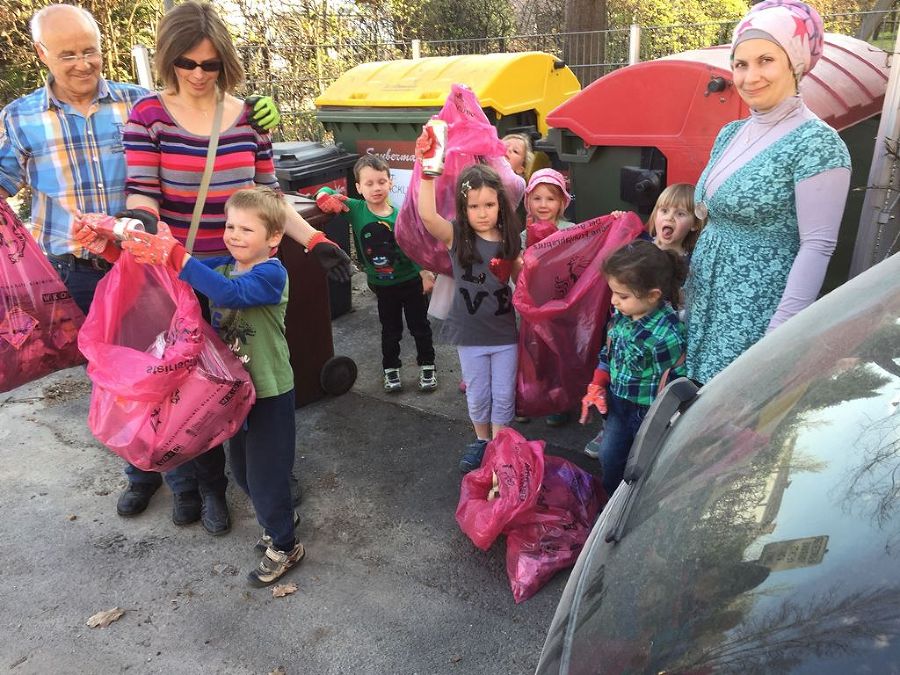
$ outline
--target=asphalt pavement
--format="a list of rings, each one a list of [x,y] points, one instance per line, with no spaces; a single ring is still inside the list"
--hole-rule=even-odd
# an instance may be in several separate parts
[[[92,437],[86,425],[91,386],[82,368],[69,369],[0,396],[0,585],[0,633],[0,667],[14,673],[411,673],[531,673],[568,573],[560,573],[534,597],[516,606],[509,587],[502,539],[485,553],[473,547],[453,519],[461,484],[457,461],[472,433],[459,385],[459,365],[452,347],[438,347],[439,390],[429,394],[417,392],[412,340],[404,339],[404,391],[393,395],[382,392],[377,314],[362,274],[354,278],[354,311],[334,320],[335,350],[357,360],[360,378],[348,395],[320,400],[297,411],[297,470],[304,492],[298,535],[307,547],[306,559],[283,580],[297,584],[297,592],[277,599],[269,589],[250,588],[244,577],[259,559],[252,547],[261,533],[248,500],[233,483],[227,492],[234,526],[227,536],[212,538],[198,524],[177,528],[171,521],[171,498],[166,487],[159,490],[145,513],[129,520],[116,515],[115,501],[125,483],[122,462]],[[597,466],[579,452],[592,432],[575,424],[552,430],[540,419],[516,427],[527,437],[548,440],[548,449],[590,469]],[[90,616],[116,607],[125,613],[105,628],[85,625]]]

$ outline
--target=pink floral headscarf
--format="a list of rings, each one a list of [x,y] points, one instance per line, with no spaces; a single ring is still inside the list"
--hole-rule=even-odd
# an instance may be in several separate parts
[[[813,68],[822,55],[824,43],[824,29],[822,19],[815,9],[798,0],[765,0],[751,8],[735,29],[732,40],[732,56],[737,45],[747,39],[758,38],[768,39],[783,48],[787,55],[798,82],[807,73]]]

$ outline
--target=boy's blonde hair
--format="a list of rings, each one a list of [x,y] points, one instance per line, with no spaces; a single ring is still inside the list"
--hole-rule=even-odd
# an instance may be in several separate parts
[[[257,187],[238,190],[230,196],[225,205],[226,214],[229,209],[236,208],[254,211],[266,227],[267,238],[284,232],[284,200],[279,192],[269,187],[257,186]]]
[[[682,247],[686,253],[692,253],[706,220],[698,218],[695,213],[695,204],[694,200],[695,186],[687,183],[676,183],[665,188],[659,196],[647,222],[648,231],[651,236],[655,236],[655,221],[658,209],[668,207],[683,207],[691,214],[694,220],[694,226],[687,234],[682,242]]]

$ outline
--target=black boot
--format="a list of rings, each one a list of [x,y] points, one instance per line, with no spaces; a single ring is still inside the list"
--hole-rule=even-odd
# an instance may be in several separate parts
[[[177,492],[173,494],[173,508],[172,519],[174,524],[180,526],[187,525],[198,521],[201,517],[201,498],[198,490],[186,490],[188,491]]]
[[[120,496],[117,502],[117,514],[124,517],[129,517],[137,515],[145,511],[152,496],[160,486],[161,483],[130,483]]]
[[[211,493],[202,495],[202,499],[201,520],[204,528],[211,534],[216,536],[224,534],[229,531],[231,526],[228,508],[224,493]]]

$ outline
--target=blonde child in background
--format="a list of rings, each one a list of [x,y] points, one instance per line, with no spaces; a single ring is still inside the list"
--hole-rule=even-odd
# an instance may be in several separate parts
[[[527,180],[534,158],[531,140],[527,135],[519,133],[512,133],[504,136],[502,140],[506,148],[506,157],[514,173]]]
[[[457,345],[469,413],[477,439],[468,445],[459,463],[460,470],[465,473],[481,466],[486,444],[514,418],[518,336],[509,278],[517,275],[521,265],[519,223],[499,175],[487,165],[476,164],[461,171],[455,186],[456,218],[452,223],[437,213],[434,182],[430,177],[423,175],[418,192],[418,213],[427,231],[449,249],[456,291],[443,330],[447,342]],[[415,144],[418,162],[431,149],[433,140],[424,131]]]
[[[693,251],[703,226],[704,222],[695,215],[694,200],[695,186],[685,183],[678,183],[666,187],[660,195],[647,222],[648,232],[659,249],[671,250],[688,259]]]
[[[666,250],[672,250],[689,260],[705,222],[696,217],[694,200],[695,186],[685,183],[678,183],[666,187],[658,198],[646,224],[648,236],[643,238],[648,238],[660,248]],[[619,210],[611,212],[612,217],[620,217],[626,212]]]

